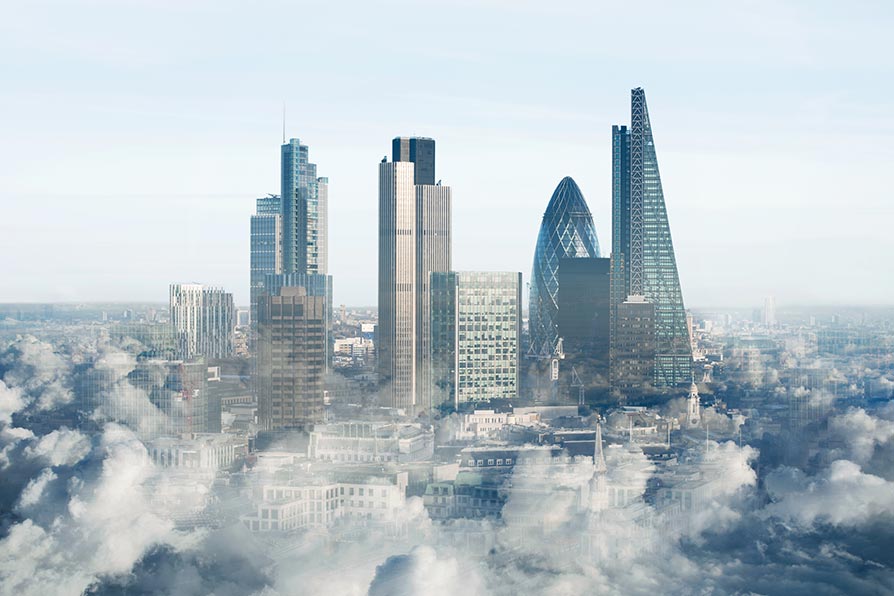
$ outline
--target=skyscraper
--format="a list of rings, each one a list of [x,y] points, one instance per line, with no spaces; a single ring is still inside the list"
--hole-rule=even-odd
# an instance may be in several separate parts
[[[305,287],[282,287],[277,295],[263,295],[259,302],[259,329],[257,382],[259,423],[263,429],[304,428],[323,421],[323,385],[326,353],[324,312],[325,298],[320,296],[308,296]]]
[[[514,272],[448,272],[431,274],[431,368],[433,377],[434,395],[432,399],[434,406],[447,402],[455,406],[464,402],[493,399],[514,399],[518,397],[521,320],[521,300],[522,274]]]
[[[283,273],[313,273],[326,274],[328,270],[328,178],[317,177],[316,164],[309,162],[307,145],[301,145],[299,139],[292,139],[281,147],[281,178],[283,253]]]
[[[575,399],[581,391],[591,400],[607,396],[609,383],[610,312],[611,308],[610,291],[610,258],[564,258],[559,260],[558,275],[559,288],[557,300],[558,307],[557,328],[563,343],[564,360],[560,382],[573,394]]]
[[[256,330],[257,310],[257,300],[264,290],[264,280],[266,275],[282,273],[282,201],[280,196],[271,195],[267,197],[257,199],[256,215],[251,216],[250,239],[250,302],[252,328]]]
[[[324,298],[324,310],[323,314],[324,326],[324,344],[326,348],[324,363],[326,372],[328,372],[331,360],[333,344],[332,333],[333,310],[332,301],[332,276],[320,274],[294,273],[282,273],[278,274],[266,274],[263,281],[263,292],[268,295],[273,296],[279,295],[284,287],[299,287],[305,289],[307,296]]]
[[[613,220],[612,289],[616,329],[635,329],[648,317],[645,304],[651,305],[654,328],[653,338],[644,338],[650,345],[635,353],[648,354],[654,347],[654,357],[650,373],[642,381],[658,387],[671,387],[690,382],[692,357],[685,312],[647,105],[643,88],[631,90],[631,127],[614,126],[612,131],[613,141]],[[635,313],[635,322],[621,323],[620,316],[624,313]],[[631,347],[627,333],[617,335],[624,335],[627,348]],[[629,306],[619,310],[619,306],[625,303]],[[625,368],[628,372],[633,369],[626,364]]]
[[[392,162],[414,162],[414,183],[418,185],[435,185],[435,141],[429,138],[419,137],[399,137],[392,140]]]
[[[208,287],[195,283],[170,285],[170,317],[178,347],[178,357],[183,358],[192,358],[199,355],[211,358],[224,358],[232,355],[234,347],[235,309],[232,295],[219,288]]]
[[[553,194],[544,213],[537,241],[530,283],[529,308],[529,324],[530,346],[527,354],[540,358],[551,358],[558,353],[559,343],[558,322],[558,300],[559,287],[558,272],[560,260],[564,258],[596,258],[600,256],[597,237],[591,214],[577,184],[569,177],[565,177],[560,182]]]
[[[382,160],[379,167],[379,286],[378,290],[379,320],[377,343],[380,396],[383,404],[404,409],[411,413],[428,412],[431,406],[429,274],[433,272],[449,271],[451,263],[451,189],[434,183],[434,140],[418,138],[396,138],[392,144],[396,161]],[[416,166],[424,171],[417,177]]]

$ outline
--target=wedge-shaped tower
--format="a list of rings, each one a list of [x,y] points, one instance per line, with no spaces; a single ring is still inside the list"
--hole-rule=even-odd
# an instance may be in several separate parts
[[[644,90],[638,88],[631,90],[631,126],[613,126],[613,218],[612,289],[615,305],[648,302],[653,310],[654,334],[647,340],[653,350],[642,351],[654,355],[651,375],[642,381],[658,387],[670,387],[690,382],[692,357],[685,311],[658,165],[656,152]],[[616,316],[615,331],[624,322]]]
[[[562,258],[597,258],[601,255],[592,216],[578,186],[571,177],[565,177],[560,182],[552,196],[543,217],[537,241],[530,284],[529,309],[529,324],[530,344],[527,355],[540,358],[550,358],[556,355],[559,347],[558,320],[559,265]]]

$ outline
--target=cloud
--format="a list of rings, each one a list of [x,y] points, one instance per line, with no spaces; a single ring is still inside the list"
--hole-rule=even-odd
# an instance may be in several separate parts
[[[586,459],[551,465],[518,466],[503,488],[508,497],[502,519],[431,522],[418,497],[409,499],[389,531],[349,521],[331,529],[278,537],[250,534],[233,515],[213,505],[219,496],[247,506],[235,487],[211,486],[212,477],[154,467],[140,438],[147,410],[137,408],[125,424],[107,422],[102,403],[91,430],[65,428],[70,407],[79,403],[70,355],[35,340],[19,338],[0,351],[0,502],[4,520],[0,530],[0,583],[5,591],[21,594],[142,594],[283,596],[296,593],[371,594],[565,595],[592,592],[612,594],[699,593],[882,593],[894,590],[894,555],[888,547],[894,528],[893,470],[894,405],[872,410],[853,408],[830,418],[827,432],[818,424],[807,438],[821,453],[803,468],[758,464],[758,450],[729,441],[680,447],[678,465],[655,465],[641,450],[628,446],[606,447],[609,485],[623,488],[631,506],[605,510],[589,508],[594,470]],[[660,502],[657,488],[688,479],[707,482],[698,502],[688,509]],[[123,384],[135,364],[132,358],[101,351],[92,370]],[[219,528],[185,529],[176,522],[186,513],[210,517]],[[147,396],[124,388],[102,396],[110,406],[119,397],[151,406]]]
[[[389,557],[386,561],[377,567],[375,576],[369,587],[368,596],[412,596],[423,594],[430,596],[453,596],[460,593],[470,596],[478,596],[486,594],[483,581],[474,567],[469,561],[461,562],[454,556],[439,553],[431,546],[418,546],[408,554]]]
[[[811,526],[817,523],[852,526],[868,523],[879,516],[894,514],[894,484],[874,475],[864,473],[858,464],[847,460],[835,460],[827,470],[817,477],[809,477],[799,470],[790,468],[772,472],[767,479],[767,488],[774,502],[765,509],[767,514],[794,521],[804,526]]]

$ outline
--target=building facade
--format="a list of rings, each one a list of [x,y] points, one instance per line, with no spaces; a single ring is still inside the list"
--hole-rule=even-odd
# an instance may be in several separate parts
[[[93,363],[78,379],[78,394],[86,411],[94,412],[97,420],[112,421],[125,425],[132,429],[144,440],[167,436],[177,436],[187,433],[208,433],[213,425],[210,417],[207,390],[208,367],[202,359],[186,361],[145,358],[134,359],[130,354],[112,353]]]
[[[530,282],[529,309],[529,329],[530,343],[528,354],[538,358],[551,358],[559,352],[558,309],[559,280],[558,276],[559,260],[565,258],[596,258],[600,257],[599,246],[591,213],[577,185],[571,177],[565,177],[560,182],[553,194],[545,211],[538,236]]]
[[[610,292],[610,258],[568,258],[559,260],[558,273],[559,288],[557,300],[558,307],[557,328],[563,343],[562,384],[578,400],[578,393],[588,401],[601,400],[607,396],[609,390],[610,322],[611,301]]]
[[[461,403],[494,399],[514,399],[519,396],[522,274],[514,272],[447,272],[431,274],[431,346],[432,402],[434,406],[446,403],[456,407]]]
[[[235,310],[232,294],[225,292],[221,288],[208,287],[195,283],[171,284],[169,293],[170,303],[170,319],[178,345],[178,357],[186,359],[202,356],[209,358],[224,358],[232,356],[234,350]]]
[[[377,342],[377,356],[381,404],[403,409],[412,414],[429,411],[431,407],[431,377],[429,359],[430,315],[429,276],[431,272],[449,271],[451,263],[451,189],[434,182],[434,141],[430,139],[412,139],[398,138],[393,141],[394,161],[383,160],[379,168],[379,283],[378,292],[379,320]],[[423,160],[424,176],[420,175],[417,184],[416,164],[412,159]]]
[[[325,297],[309,296],[304,288],[283,287],[277,296],[263,295],[259,302],[257,389],[259,425],[267,431],[285,428],[307,428],[323,421],[325,357]]]
[[[282,204],[281,197],[274,196],[257,199],[256,215],[251,216],[250,237],[250,318],[252,326],[256,331],[257,309],[257,303],[259,296],[263,293],[265,276],[282,273],[283,260],[282,255]]]
[[[332,304],[333,290],[333,279],[331,275],[300,273],[282,273],[278,274],[269,274],[264,276],[262,293],[273,296],[279,295],[284,287],[299,287],[304,288],[308,296],[324,298],[324,343],[326,347],[324,364],[327,373],[331,365],[333,350],[332,330],[333,318],[333,308]]]
[[[631,126],[614,126],[612,130],[613,142],[613,301],[615,309],[624,302],[640,303],[644,300],[653,305],[654,331],[650,346],[645,346],[645,350],[654,349],[654,366],[642,381],[656,387],[672,387],[691,382],[692,356],[685,311],[647,105],[643,88],[631,90]]]
[[[281,179],[283,250],[283,273],[296,273],[326,274],[328,270],[328,178],[317,176],[316,164],[310,163],[308,146],[301,144],[299,139],[290,139],[281,149]]]

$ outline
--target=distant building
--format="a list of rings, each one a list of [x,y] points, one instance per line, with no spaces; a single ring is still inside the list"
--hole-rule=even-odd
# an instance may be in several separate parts
[[[446,402],[456,407],[461,403],[493,399],[514,399],[518,397],[521,324],[521,308],[522,274],[514,272],[444,272],[431,274],[431,346],[432,396],[429,401],[435,406]]]
[[[777,326],[776,307],[775,298],[771,296],[765,298],[763,308],[761,312],[761,322],[763,326],[771,328]]]
[[[430,460],[433,454],[433,432],[416,424],[404,424],[359,421],[332,423],[318,426],[311,432],[307,456],[312,459],[343,463],[404,463]]]
[[[651,303],[654,331],[644,341],[654,353],[654,363],[641,383],[657,387],[674,387],[690,382],[692,374],[692,356],[681,289],[659,171],[655,146],[644,92],[641,87],[631,90],[631,126],[614,126],[612,131],[613,145],[613,225],[612,270],[613,302],[618,309],[622,303]],[[632,339],[629,325],[626,331],[621,331],[628,346]],[[619,379],[633,371],[628,368]],[[646,307],[637,307],[641,312]]]
[[[410,139],[400,138],[393,141],[393,161],[383,160],[379,167],[379,264],[377,360],[382,405],[404,409],[411,414],[428,413],[432,405],[428,389],[431,385],[429,333],[430,316],[429,273],[449,271],[451,267],[451,189],[434,181],[434,140],[421,138]]]
[[[327,373],[331,364],[332,355],[333,293],[333,279],[331,275],[300,273],[283,273],[281,274],[265,275],[262,292],[267,295],[274,296],[279,295],[282,289],[286,287],[300,287],[305,289],[307,295],[313,297],[320,297],[324,299],[324,326],[325,364]]]
[[[600,257],[599,246],[591,213],[579,188],[572,178],[566,176],[560,182],[551,197],[543,217],[537,240],[530,284],[529,306],[530,354],[538,358],[551,358],[559,353],[559,336],[558,325],[559,309],[558,300],[560,289],[558,276],[560,260],[568,258],[596,258]]]
[[[178,283],[170,285],[170,318],[178,344],[178,356],[187,359],[199,356],[210,358],[225,358],[231,356],[234,350],[235,311],[232,294],[225,292],[221,289],[194,283],[182,284]]]
[[[283,273],[328,274],[328,178],[317,176],[316,164],[309,163],[309,148],[293,138],[281,146],[281,181],[283,252]]]
[[[610,332],[610,258],[562,258],[558,265],[557,326],[559,335],[562,339],[564,358],[562,365],[563,373],[560,380],[573,395],[580,389],[592,398],[607,396],[609,386]]]
[[[187,469],[216,470],[226,469],[231,466],[239,459],[247,454],[247,445],[246,440],[235,435],[213,434],[196,434],[191,436],[181,437],[164,437],[153,440],[147,446],[150,458],[155,464],[164,467]]]
[[[253,513],[241,517],[244,525],[253,532],[268,533],[287,533],[313,528],[326,528],[343,518],[364,519],[367,523],[391,525],[400,523],[408,483],[407,472],[388,469],[372,469],[365,467],[355,467],[319,471],[314,474],[293,474],[289,482],[266,484],[260,487],[259,498],[255,499]]]
[[[257,199],[256,215],[251,216],[250,237],[250,277],[251,323],[256,332],[257,308],[258,297],[263,293],[265,275],[282,273],[283,264],[282,245],[282,201],[280,196],[271,195],[267,197]]]
[[[297,427],[306,428],[323,421],[325,359],[326,355],[325,310],[325,297],[309,296],[304,288],[283,287],[278,296],[263,295],[259,302],[257,389],[260,427],[266,430]]]
[[[622,396],[631,396],[638,397],[650,387],[650,382],[653,378],[655,362],[655,307],[642,296],[631,296],[616,307],[616,312],[612,340],[611,365],[611,389],[621,392]]]
[[[143,440],[165,436],[178,436],[185,433],[201,433],[210,431],[207,386],[208,367],[202,360],[186,361],[151,359],[135,360],[126,353],[109,354],[94,363],[78,379],[78,394],[83,401],[84,409],[94,412],[98,419],[117,422],[133,429]]]
[[[529,426],[540,424],[541,420],[539,414],[535,412],[498,412],[494,410],[476,410],[470,413],[460,415],[460,426],[455,435],[456,440],[466,440],[487,438],[499,432],[505,427],[510,425]]]

